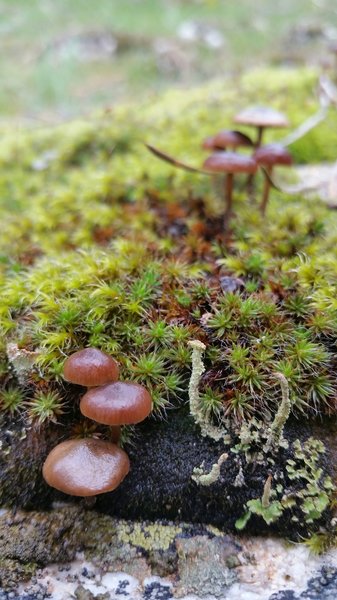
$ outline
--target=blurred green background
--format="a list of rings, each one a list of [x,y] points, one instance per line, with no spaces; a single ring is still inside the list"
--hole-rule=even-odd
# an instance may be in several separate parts
[[[329,44],[337,38],[337,0],[95,0],[1,0],[0,5],[0,37],[1,41],[0,64],[0,119],[6,120],[10,117],[51,121],[63,120],[101,106],[109,106],[125,99],[141,97],[158,92],[169,86],[188,86],[215,76],[239,72],[262,63],[276,64],[323,63],[333,59],[327,51]]]

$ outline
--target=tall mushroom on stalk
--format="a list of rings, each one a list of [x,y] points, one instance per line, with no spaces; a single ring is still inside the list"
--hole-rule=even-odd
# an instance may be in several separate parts
[[[269,197],[269,193],[271,185],[269,176],[271,177],[273,169],[276,165],[284,166],[288,166],[292,165],[292,157],[289,151],[285,147],[280,144],[270,144],[257,148],[253,156],[253,157],[258,165],[264,167],[265,171],[265,180],[261,204],[260,205],[260,209],[263,215],[265,214],[267,204]]]
[[[227,229],[232,210],[233,186],[234,174],[238,173],[255,174],[257,168],[257,164],[253,158],[229,152],[216,152],[208,157],[204,162],[202,168],[209,173],[225,174],[224,189],[225,202],[226,204],[224,215],[224,228]]]
[[[263,133],[266,128],[284,128],[289,126],[288,120],[284,114],[269,107],[259,106],[253,106],[245,109],[236,115],[234,119],[235,123],[243,125],[254,126],[257,128],[257,138],[254,146],[257,148],[261,146],[262,142]]]
[[[152,145],[146,144],[151,153],[160,159],[178,168],[191,172],[207,175],[222,174],[226,175],[224,186],[225,207],[224,220],[224,229],[227,229],[232,209],[233,179],[234,173],[244,173],[252,175],[256,172],[258,166],[253,158],[229,152],[216,152],[208,157],[204,162],[201,168],[197,168],[187,164],[165,153]]]

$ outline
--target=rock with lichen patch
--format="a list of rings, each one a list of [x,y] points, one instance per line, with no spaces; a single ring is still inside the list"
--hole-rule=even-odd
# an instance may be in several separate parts
[[[38,568],[56,562],[67,562],[74,559],[78,551],[82,551],[86,559],[97,565],[102,572],[125,571],[142,581],[146,577],[153,575],[172,576],[178,581],[185,582],[185,572],[182,560],[183,551],[188,556],[192,555],[186,541],[195,538],[211,544],[212,551],[216,549],[221,565],[226,567],[227,576],[223,579],[233,580],[235,576],[227,571],[238,565],[238,554],[241,548],[232,539],[215,529],[187,524],[132,522],[116,519],[90,511],[85,511],[73,506],[60,509],[56,509],[51,512],[27,513],[21,511],[14,515],[10,513],[0,516],[0,586],[6,589],[13,589],[21,581],[34,574]],[[216,561],[214,567],[214,581],[220,581]],[[199,562],[194,568],[195,575],[201,566]]]
[[[230,538],[222,537],[223,538],[216,537],[209,541],[205,536],[200,535],[192,538],[180,538],[176,540],[176,544],[178,555],[178,566],[179,580],[177,588],[177,597],[192,593],[200,593],[201,589],[204,595],[211,594],[215,597],[223,596],[224,590],[236,581],[236,573],[233,568],[237,555],[238,549]],[[238,560],[236,566],[240,563]]]

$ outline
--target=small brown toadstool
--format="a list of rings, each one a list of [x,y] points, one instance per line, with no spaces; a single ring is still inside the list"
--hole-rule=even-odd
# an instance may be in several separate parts
[[[109,425],[122,425],[135,424],[141,422],[150,414],[152,407],[152,400],[148,391],[142,386],[136,383],[130,382],[117,382],[91,389],[82,397],[80,404],[80,409],[83,415],[99,423]]]
[[[253,147],[254,145],[251,139],[246,135],[238,131],[232,130],[223,130],[212,136],[207,138],[203,141],[202,146],[204,149],[216,151],[219,150],[227,150],[227,147],[234,152],[239,146],[249,147]]]
[[[130,466],[129,459],[126,453],[116,445],[109,442],[91,438],[69,440],[62,442],[53,449],[48,456],[43,466],[43,477],[48,484],[60,491],[73,496],[88,497],[111,491],[118,487],[128,473]]]
[[[286,166],[290,166],[292,163],[292,157],[289,151],[285,147],[280,144],[271,144],[262,146],[256,150],[253,156],[258,165],[265,167],[266,175],[262,199],[260,207],[262,214],[265,214],[265,212],[269,196],[270,186],[270,182],[268,175],[272,174],[273,167],[277,165]]]
[[[257,169],[257,164],[253,158],[229,152],[216,152],[208,157],[203,164],[203,169],[211,173],[221,173],[226,174],[225,183],[225,189],[224,193],[226,205],[224,216],[224,229],[228,226],[232,208],[233,177],[235,173],[239,173],[254,174]]]
[[[113,358],[96,348],[86,348],[76,352],[67,358],[64,364],[64,379],[72,383],[88,387],[103,385],[117,380],[119,375],[119,368],[117,363]]]
[[[257,139],[254,145],[258,148],[261,146],[264,128],[281,128],[288,127],[289,123],[286,117],[280,112],[269,107],[259,106],[254,106],[245,109],[235,116],[234,122],[239,124],[253,126],[257,127],[258,131]]]

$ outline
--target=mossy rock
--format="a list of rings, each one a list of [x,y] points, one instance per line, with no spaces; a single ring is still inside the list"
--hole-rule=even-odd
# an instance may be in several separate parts
[[[1,420],[0,501],[11,506],[46,507],[56,495],[41,480],[41,464],[54,443],[71,436],[98,435],[109,439],[109,430],[82,419],[77,405],[84,389],[63,382],[62,366],[67,354],[90,345],[114,355],[121,365],[121,377],[145,384],[153,396],[154,414],[144,425],[125,431],[123,441],[132,458],[132,472],[117,492],[98,499],[99,509],[125,516],[177,519],[181,514],[192,521],[207,520],[230,530],[249,508],[253,508],[246,525],[257,531],[266,527],[252,500],[259,503],[265,481],[278,470],[291,485],[287,460],[297,460],[295,441],[304,446],[310,437],[307,423],[319,414],[335,419],[337,312],[336,296],[337,216],[323,205],[273,192],[265,219],[258,210],[258,202],[248,204],[242,181],[235,187],[235,215],[229,232],[224,233],[222,223],[223,203],[209,178],[174,169],[149,154],[142,141],[154,143],[170,154],[199,165],[203,159],[200,140],[222,127],[231,127],[233,115],[247,104],[268,104],[287,113],[294,128],[318,109],[315,93],[318,75],[314,70],[264,69],[187,91],[175,90],[137,107],[131,104],[60,126],[31,131],[4,130],[0,155],[0,211],[3,233],[0,244],[0,335]],[[277,466],[262,460],[258,476],[251,470],[246,449],[238,450],[239,456],[221,444],[203,437],[186,409],[191,339],[200,339],[207,345],[204,374],[200,388],[204,419],[230,429],[233,448],[237,445],[241,428],[254,419],[263,428],[254,433],[257,453],[261,431],[270,425],[280,403],[280,390],[273,373],[280,372],[288,379],[292,414],[287,431],[290,447],[277,453]],[[302,479],[287,490],[287,506],[271,528],[284,532],[329,523],[328,505],[332,499],[331,468],[324,446],[315,454],[314,464],[301,465]],[[334,160],[337,146],[337,112],[331,109],[325,121],[292,146],[297,161]],[[208,488],[199,486],[191,479],[195,467],[211,468],[225,450],[229,455],[218,480]],[[241,463],[248,486],[234,487]],[[266,135],[267,141],[284,137],[280,130]],[[283,502],[282,481],[274,501]],[[263,182],[258,178],[255,188],[259,194]],[[295,489],[295,505],[289,498]],[[151,479],[155,484],[151,502]],[[143,467],[148,477],[140,478]]]

